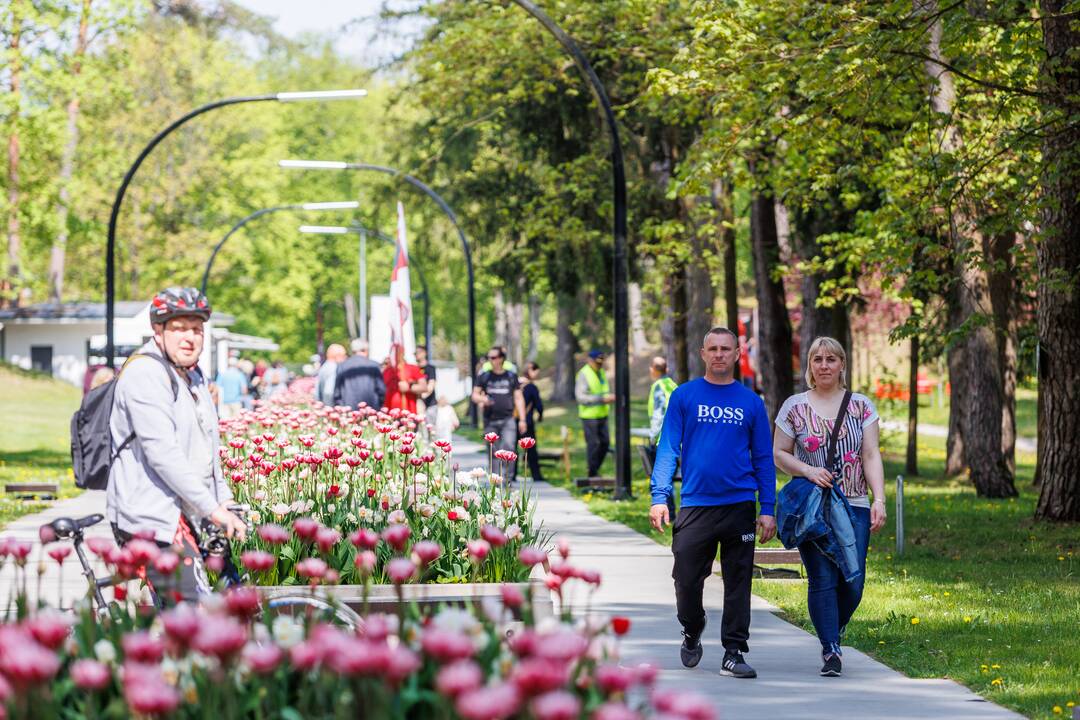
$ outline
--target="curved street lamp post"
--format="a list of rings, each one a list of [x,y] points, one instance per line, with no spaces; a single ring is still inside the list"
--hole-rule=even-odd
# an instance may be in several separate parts
[[[366,163],[334,161],[283,160],[278,165],[284,168],[326,170],[346,170],[378,172],[402,179],[423,192],[437,204],[450,221],[456,230],[460,240],[465,258],[467,274],[467,293],[470,361],[469,375],[471,379],[478,365],[478,359],[476,345],[476,314],[473,266],[469,242],[453,211],[441,196],[429,186],[413,176],[409,174],[393,168]],[[469,417],[473,426],[477,426],[477,406],[470,401]]]
[[[550,34],[554,36],[571,56],[592,87],[600,106],[610,136],[614,202],[613,241],[615,398],[615,426],[616,486],[614,499],[631,499],[630,450],[630,423],[629,336],[627,229],[627,197],[623,155],[617,126],[613,110],[605,89],[588,60],[572,38],[535,4],[529,0],[511,0],[538,20]]]
[[[274,101],[280,102],[323,101],[360,98],[367,95],[367,91],[362,89],[326,91],[287,92],[229,98],[205,104],[180,117],[155,135],[139,154],[124,176],[113,203],[108,224],[106,263],[106,363],[109,368],[115,368],[114,320],[115,316],[115,242],[117,222],[121,206],[128,187],[144,160],[163,139],[193,118],[215,109],[245,103]]]

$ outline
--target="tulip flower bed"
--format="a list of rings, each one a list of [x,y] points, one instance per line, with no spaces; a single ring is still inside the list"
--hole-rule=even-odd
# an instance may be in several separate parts
[[[619,638],[630,630],[630,620],[620,617],[574,621],[563,607],[559,617],[536,622],[531,595],[505,583],[499,600],[423,613],[415,606],[403,607],[397,615],[370,614],[355,632],[309,618],[263,612],[256,589],[249,586],[235,588],[196,607],[182,604],[161,613],[119,604],[107,619],[98,620],[85,605],[77,617],[46,609],[31,611],[20,601],[17,620],[0,624],[0,720],[131,718],[403,718],[461,720],[629,720],[643,718],[710,720],[715,713],[705,700],[682,692],[665,692],[654,687],[657,671],[649,666],[626,667],[618,664]],[[559,599],[578,589],[592,594],[600,578],[568,563],[569,548],[561,546],[562,560],[550,562],[543,552],[526,547],[516,561],[525,572],[541,562],[547,571],[545,583]]]
[[[489,467],[463,472],[454,464],[452,444],[440,440],[427,449],[418,433],[423,418],[405,413],[306,406],[294,396],[222,422],[221,463],[238,502],[249,505],[260,528],[243,543],[233,543],[235,564],[246,569],[254,584],[274,586],[314,583],[359,585],[372,576],[377,584],[395,581],[394,555],[411,545],[413,582],[525,582],[529,573],[515,559],[522,546],[544,544],[538,528],[534,526],[529,496],[506,486],[503,480],[513,453],[490,457]],[[396,573],[405,573],[405,565],[398,562]]]

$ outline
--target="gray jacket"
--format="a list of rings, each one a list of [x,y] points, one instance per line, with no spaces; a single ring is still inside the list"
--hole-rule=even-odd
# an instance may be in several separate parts
[[[362,402],[377,409],[382,407],[386,396],[386,387],[380,365],[370,358],[354,354],[338,365],[332,403],[356,408]]]
[[[133,358],[123,369],[116,384],[110,424],[113,448],[119,447],[134,430],[135,439],[120,452],[111,468],[107,496],[107,518],[128,533],[150,529],[159,542],[172,543],[182,511],[195,521],[208,516],[222,503],[233,499],[218,458],[219,439],[216,412],[205,380],[200,372],[190,372],[191,386],[177,373],[178,393],[175,402],[166,372],[177,372],[149,358]],[[162,355],[152,339],[138,353]]]

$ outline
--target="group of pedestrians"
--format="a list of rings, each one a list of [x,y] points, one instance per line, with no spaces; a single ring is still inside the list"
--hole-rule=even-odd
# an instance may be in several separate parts
[[[703,590],[719,548],[724,591],[720,638],[724,652],[721,674],[742,678],[756,677],[756,671],[744,660],[749,648],[750,605],[755,539],[766,544],[778,533],[786,547],[797,547],[807,569],[809,613],[822,647],[821,676],[839,676],[842,671],[840,643],[846,626],[861,601],[870,533],[881,528],[885,521],[884,473],[878,443],[878,415],[869,397],[845,389],[846,356],[842,344],[829,337],[816,338],[809,349],[805,380],[808,390],[788,398],[776,416],[774,434],[762,399],[734,378],[741,351],[738,335],[720,326],[706,334],[700,350],[705,376],[674,388],[656,378],[652,410],[662,401],[667,407],[657,433],[656,458],[651,479],[650,523],[659,533],[672,524],[673,572],[677,617],[684,631],[680,657],[686,667],[696,667],[703,654],[702,638],[708,619],[703,606]],[[679,465],[683,478],[679,509],[672,519],[673,477]],[[793,477],[777,498],[776,466]],[[654,362],[654,377],[663,370]]]
[[[234,354],[229,355],[226,368],[218,372],[211,387],[217,398],[219,418],[228,419],[236,416],[243,410],[252,408],[256,399],[270,398],[285,391],[291,379],[291,375],[280,360],[275,360],[271,363],[261,359],[254,362]]]

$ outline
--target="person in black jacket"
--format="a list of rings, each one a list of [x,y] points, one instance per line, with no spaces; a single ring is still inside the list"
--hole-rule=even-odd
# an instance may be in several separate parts
[[[522,437],[536,439],[536,432],[535,423],[542,421],[544,408],[539,391],[535,383],[539,370],[538,364],[530,360],[526,365],[526,370],[521,380],[523,397],[525,405],[526,430]],[[540,467],[537,447],[533,446],[525,451],[530,474],[533,481],[544,481]]]
[[[362,403],[377,409],[382,408],[386,394],[386,388],[380,365],[368,357],[368,342],[361,339],[354,339],[350,345],[353,355],[338,366],[334,390],[334,405],[345,405],[355,409]]]

